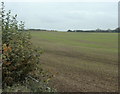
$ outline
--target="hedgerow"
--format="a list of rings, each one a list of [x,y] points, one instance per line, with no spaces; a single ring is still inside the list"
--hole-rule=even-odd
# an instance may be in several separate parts
[[[27,83],[27,87],[31,89],[34,92],[40,91],[38,92],[52,91],[52,89],[48,87],[48,78],[49,80],[52,76],[47,75],[43,70],[42,68],[37,65],[40,64],[40,55],[42,54],[42,50],[40,48],[36,48],[30,41],[31,37],[30,33],[26,31],[24,31],[24,22],[21,21],[20,24],[17,20],[17,15],[13,16],[11,15],[11,11],[10,11],[7,13],[5,12],[4,7],[4,3],[2,2],[1,16],[2,26],[2,62],[2,83],[3,89],[7,88],[8,86],[13,87],[14,84],[19,83],[25,83],[22,85],[26,85]],[[31,81],[32,83],[33,86],[31,86]],[[36,86],[38,86],[35,88],[34,86]],[[34,85],[35,83],[37,85]]]

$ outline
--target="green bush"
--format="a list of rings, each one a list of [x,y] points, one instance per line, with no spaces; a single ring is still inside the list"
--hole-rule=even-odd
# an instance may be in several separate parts
[[[11,11],[10,11],[7,13],[5,12],[4,7],[4,3],[2,2],[1,16],[2,26],[1,24],[2,30],[2,83],[3,91],[6,92],[12,92],[17,91],[17,90],[22,92],[26,91],[35,92],[51,92],[55,91],[54,89],[50,88],[48,84],[49,80],[53,77],[53,75],[49,75],[48,72],[43,71],[43,70],[40,65],[40,56],[42,52],[43,51],[39,48],[37,48],[30,42],[31,37],[30,33],[28,31],[24,31],[24,22],[21,21],[18,25],[18,21],[16,20],[17,16],[18,15],[12,16],[11,15]],[[19,86],[22,90],[18,90],[18,88]],[[26,87],[26,89],[23,88]]]
[[[22,21],[18,26],[18,21],[16,19],[17,15],[13,16],[13,17],[9,14],[11,14],[10,10],[7,14],[5,14],[4,7],[4,3],[2,3],[2,50],[2,59],[3,63],[2,67],[2,71],[3,87],[6,86],[14,84],[16,82],[24,80],[27,75],[31,72],[35,71],[36,69],[36,64],[38,64],[40,59],[41,50],[33,47],[32,43],[30,41],[31,38],[29,33],[24,31],[23,32],[24,27],[24,23]]]
[[[2,83],[4,90],[9,86],[13,88],[16,83],[19,83],[27,87],[33,91],[33,92],[40,91],[49,91],[52,89],[49,89],[48,84],[48,79],[52,77],[53,76],[46,75],[46,74],[39,65],[40,61],[40,56],[42,52],[42,50],[33,46],[30,40],[31,38],[30,33],[24,31],[24,24],[22,21],[19,25],[18,22],[16,19],[17,15],[13,16],[11,16],[11,12],[9,10],[9,12],[5,14],[4,5],[4,3],[2,3],[2,9],[1,13],[2,23],[2,62],[3,60],[2,69]],[[36,79],[39,81],[37,82],[36,82],[32,79]],[[36,86],[36,88],[34,87],[33,86]],[[32,85],[31,84],[32,81]]]

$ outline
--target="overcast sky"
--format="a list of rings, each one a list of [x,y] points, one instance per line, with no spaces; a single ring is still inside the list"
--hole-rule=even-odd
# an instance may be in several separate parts
[[[54,30],[65,30],[72,29],[70,30],[83,29],[94,29],[98,28],[103,29],[109,29],[107,28],[113,29],[117,27],[118,27],[118,3],[116,2],[7,2],[5,3],[6,9],[7,10],[11,10],[13,14],[18,14],[18,20],[26,21],[25,22],[26,29],[27,28],[36,28]]]

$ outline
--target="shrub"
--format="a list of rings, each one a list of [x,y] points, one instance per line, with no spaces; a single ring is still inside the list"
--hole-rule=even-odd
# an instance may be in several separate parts
[[[18,22],[16,19],[17,15],[13,16],[11,16],[11,12],[9,10],[9,12],[5,14],[4,5],[4,3],[2,3],[2,9],[1,13],[2,23],[2,63],[3,61],[2,67],[2,71],[3,87],[7,86],[11,86],[12,85],[16,82],[19,82],[24,80],[27,75],[31,72],[35,71],[39,62],[41,51],[40,49],[33,47],[33,46],[30,40],[31,38],[30,34],[29,33],[24,31],[24,24],[22,21],[19,25]]]
[[[40,56],[42,52],[43,51],[39,48],[37,48],[30,42],[31,37],[30,33],[28,31],[24,31],[24,22],[21,21],[19,25],[17,19],[17,15],[13,16],[11,16],[11,11],[10,11],[7,13],[5,13],[4,7],[4,3],[2,3],[1,16],[2,26],[1,24],[2,30],[2,83],[3,91],[6,92],[12,92],[17,91],[18,87],[22,88],[21,89],[20,91],[22,92],[26,91],[37,92],[51,92],[55,91],[55,90],[49,87],[48,83],[52,76],[54,75],[50,75],[44,71],[43,70],[40,66]],[[23,88],[26,87],[26,89]]]

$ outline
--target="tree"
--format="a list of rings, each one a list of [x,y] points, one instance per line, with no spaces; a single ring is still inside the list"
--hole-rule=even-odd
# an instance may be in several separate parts
[[[68,30],[67,32],[72,32],[72,30]]]

